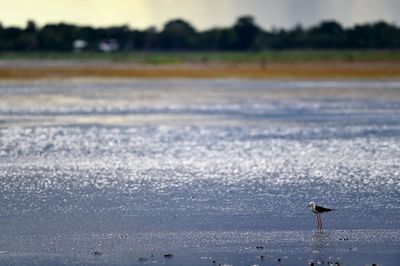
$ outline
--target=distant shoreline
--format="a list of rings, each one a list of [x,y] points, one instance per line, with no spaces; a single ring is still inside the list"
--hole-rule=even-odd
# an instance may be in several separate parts
[[[347,62],[343,61],[315,61],[305,62],[301,61],[283,62],[272,61],[252,62],[198,62],[158,64],[121,62],[115,62],[104,60],[26,60],[20,59],[16,60],[0,60],[0,80],[19,79],[38,79],[61,78],[89,77],[100,78],[144,78],[148,79],[167,78],[205,78],[209,79],[220,78],[270,79],[395,79],[400,78],[400,62],[386,61],[374,61],[370,62],[360,61]]]
[[[400,50],[283,50],[279,51],[245,52],[132,52],[102,53],[98,52],[68,53],[45,52],[41,53],[0,53],[0,79],[31,79],[54,78],[87,77],[118,78],[238,78],[261,79],[334,79],[338,78],[349,79],[387,79],[400,78]]]

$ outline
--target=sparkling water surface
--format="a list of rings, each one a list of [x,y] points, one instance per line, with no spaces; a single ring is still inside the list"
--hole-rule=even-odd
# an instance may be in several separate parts
[[[78,265],[83,264],[106,265],[162,264],[173,265],[206,265],[221,264],[244,265],[307,265],[312,262],[339,262],[343,265],[399,265],[400,255],[400,81],[275,81],[225,80],[103,80],[75,79],[25,82],[1,81],[0,89],[0,263],[11,265]],[[306,208],[310,200],[337,210],[323,216],[325,231],[317,232],[315,215]],[[164,258],[166,253],[172,253],[174,258]],[[99,251],[102,255],[93,255],[92,251]]]

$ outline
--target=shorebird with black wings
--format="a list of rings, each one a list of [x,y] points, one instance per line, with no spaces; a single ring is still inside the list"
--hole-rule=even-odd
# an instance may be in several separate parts
[[[323,226],[322,220],[320,215],[323,213],[330,212],[335,209],[332,209],[316,205],[314,202],[310,202],[308,206],[310,209],[311,207],[311,211],[317,215],[317,225],[319,230],[322,230],[322,224]]]

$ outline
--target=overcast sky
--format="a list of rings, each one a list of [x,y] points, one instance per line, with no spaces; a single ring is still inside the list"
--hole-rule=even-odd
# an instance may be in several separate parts
[[[176,18],[182,18],[188,21],[198,29],[202,30],[213,27],[231,26],[240,15],[252,15],[260,26],[266,29],[276,28],[289,28],[299,24],[307,26],[316,24],[323,20],[335,19],[347,27],[359,23],[373,22],[383,20],[400,25],[400,0],[0,0],[0,22],[6,26],[15,25],[23,27],[30,18],[39,24],[65,22],[84,25],[105,26],[126,24],[133,28],[143,29],[152,26],[160,28],[169,20]]]

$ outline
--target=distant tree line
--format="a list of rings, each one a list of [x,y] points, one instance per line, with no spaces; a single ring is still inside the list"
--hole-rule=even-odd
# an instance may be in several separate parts
[[[194,51],[198,50],[221,51],[244,51],[270,49],[387,49],[400,48],[400,27],[384,22],[378,22],[370,24],[357,25],[346,29],[336,21],[324,21],[318,25],[306,28],[299,26],[289,29],[263,30],[251,16],[244,16],[239,18],[233,26],[224,28],[214,28],[202,31],[198,31],[188,22],[181,19],[172,20],[166,23],[161,31],[151,27],[145,30],[132,29],[127,26],[100,28],[61,23],[57,24],[48,24],[40,28],[32,21],[28,21],[25,28],[11,27],[4,27],[0,22],[0,51],[72,51],[77,44],[79,50],[94,51],[99,50],[100,44],[110,42],[114,43],[114,50],[131,51],[146,51],[150,50],[165,51]]]

